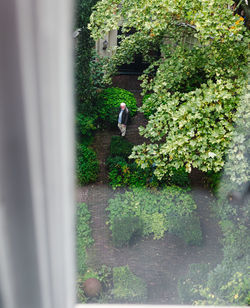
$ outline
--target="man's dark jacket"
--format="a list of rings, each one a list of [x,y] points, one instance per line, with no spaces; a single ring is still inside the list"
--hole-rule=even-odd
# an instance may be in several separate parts
[[[127,125],[129,121],[129,110],[126,108],[125,108],[122,114],[122,119],[121,124]],[[118,118],[121,110],[121,109],[119,109]]]

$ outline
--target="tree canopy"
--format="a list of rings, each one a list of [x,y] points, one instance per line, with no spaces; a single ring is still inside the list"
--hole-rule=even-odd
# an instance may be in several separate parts
[[[244,23],[244,19],[233,11],[233,1],[223,0],[195,0],[191,1],[181,0],[102,0],[97,3],[90,18],[89,28],[95,41],[111,30],[122,26],[121,43],[115,49],[112,57],[105,67],[107,81],[113,75],[120,64],[132,62],[135,54],[141,53],[149,65],[140,78],[142,82],[143,94],[151,94],[141,110],[152,108],[147,127],[140,127],[140,134],[148,138],[150,142],[135,146],[131,156],[143,169],[155,163],[155,174],[159,179],[172,168],[179,168],[184,166],[189,173],[193,167],[205,171],[212,170],[216,172],[222,169],[225,163],[226,152],[233,137],[235,124],[238,121],[240,98],[246,85],[247,55],[249,36]],[[136,30],[130,35],[126,35],[131,29]],[[156,50],[161,51],[161,57],[157,56]],[[190,40],[197,40],[193,45]]]

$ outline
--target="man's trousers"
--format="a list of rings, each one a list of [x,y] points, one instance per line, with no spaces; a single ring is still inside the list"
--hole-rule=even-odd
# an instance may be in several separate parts
[[[126,132],[126,125],[118,123],[118,128],[120,129],[122,137],[123,136],[125,136]]]

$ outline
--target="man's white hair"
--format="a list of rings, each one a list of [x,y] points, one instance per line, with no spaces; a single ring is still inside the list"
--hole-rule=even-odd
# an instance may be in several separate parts
[[[119,105],[121,106],[126,106],[126,104],[124,102]]]

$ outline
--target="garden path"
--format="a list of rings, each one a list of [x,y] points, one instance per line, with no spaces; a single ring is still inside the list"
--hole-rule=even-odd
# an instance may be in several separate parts
[[[177,289],[177,285],[178,279],[184,275],[188,269],[188,265],[192,263],[210,263],[215,266],[222,258],[221,246],[218,240],[220,236],[220,230],[215,218],[212,215],[210,204],[213,199],[212,194],[204,187],[202,175],[198,172],[191,173],[192,193],[194,198],[198,206],[198,213],[200,218],[204,240],[203,245],[199,247],[192,247],[187,245],[180,239],[172,235],[168,234],[162,240],[145,239],[139,241],[132,246],[118,249],[112,246],[110,231],[106,223],[108,219],[105,209],[107,207],[108,201],[115,193],[111,187],[107,184],[107,171],[105,165],[105,161],[108,155],[111,137],[119,132],[105,130],[97,132],[93,145],[96,151],[101,164],[101,171],[97,183],[77,189],[77,202],[87,202],[92,216],[92,223],[93,237],[95,241],[94,245],[88,249],[88,258],[87,262],[90,267],[96,268],[103,264],[105,264],[111,267],[129,265],[130,269],[147,283],[148,289],[148,304],[180,304]],[[137,145],[142,142],[142,138],[138,133],[138,126],[147,124],[142,114],[138,113],[129,127],[126,139]],[[123,76],[116,79],[113,84],[132,91],[136,96],[139,106],[141,103],[141,98],[139,92],[137,79],[134,77]]]
[[[109,154],[109,149],[112,135],[119,135],[118,127],[116,130],[104,129],[98,131],[96,135],[92,146],[97,154],[97,158],[100,163],[100,170],[97,182],[100,183],[108,183],[108,176],[106,167],[105,162]],[[141,90],[140,85],[138,81],[136,76],[117,76],[113,83],[114,86],[120,87],[130,91],[135,95],[137,101],[137,105],[141,106],[142,102],[142,98],[140,94]],[[146,126],[146,120],[142,113],[138,112],[131,120],[131,122],[127,129],[126,138],[129,141],[134,144],[140,144],[148,141],[138,134],[138,126]]]

